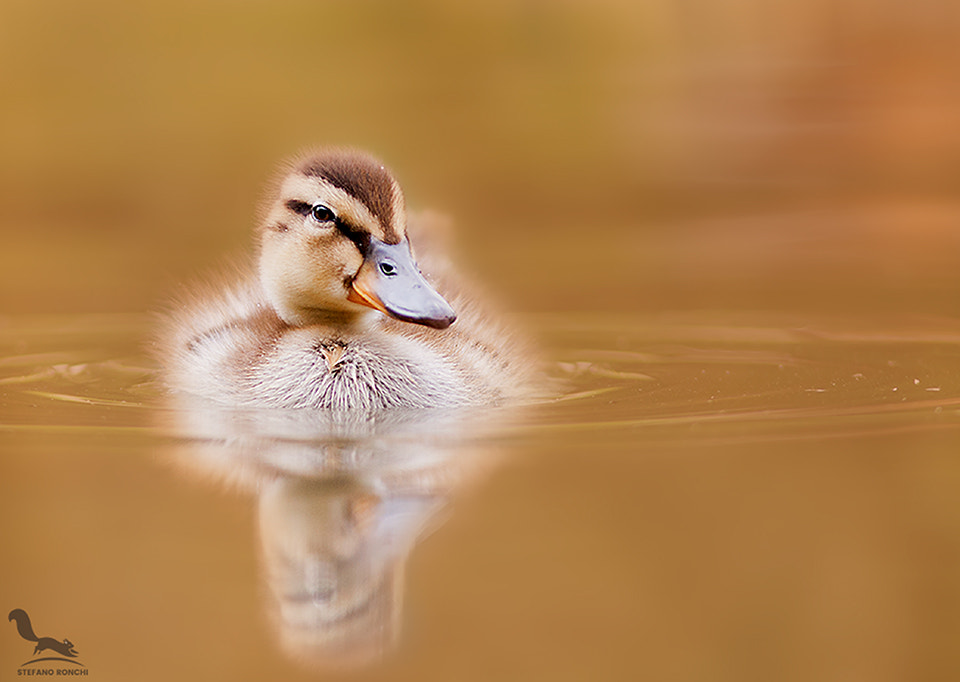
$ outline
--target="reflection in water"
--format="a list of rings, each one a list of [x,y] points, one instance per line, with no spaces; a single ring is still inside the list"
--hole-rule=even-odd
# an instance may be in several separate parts
[[[272,603],[277,612],[284,645],[293,654],[315,655],[342,663],[361,660],[385,650],[397,639],[401,602],[404,561],[423,530],[442,505],[443,494],[393,492],[374,483],[350,477],[321,480],[285,478],[270,482],[260,494],[259,503],[262,550]]]
[[[304,410],[232,411],[201,404],[180,402],[167,414],[176,433],[190,438],[176,460],[192,473],[203,473],[258,496],[259,536],[268,607],[284,650],[293,658],[317,667],[352,667],[376,660],[395,646],[400,631],[404,565],[416,542],[437,526],[439,514],[452,493],[491,464],[495,453],[479,445],[479,436],[489,436],[494,425],[502,427],[503,413],[456,410],[356,411],[343,412]]]

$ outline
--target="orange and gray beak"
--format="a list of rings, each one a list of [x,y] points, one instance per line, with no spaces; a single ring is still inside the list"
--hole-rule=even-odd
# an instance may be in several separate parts
[[[397,244],[387,244],[371,237],[366,247],[364,261],[352,283],[348,300],[379,310],[401,320],[440,329],[448,328],[456,320],[456,315],[446,300],[425,281],[411,255],[409,243],[405,240]]]

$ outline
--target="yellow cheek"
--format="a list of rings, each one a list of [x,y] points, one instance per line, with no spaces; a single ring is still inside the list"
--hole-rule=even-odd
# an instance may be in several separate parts
[[[354,309],[358,305],[349,301],[349,283],[363,264],[363,259],[355,245],[342,235],[334,231],[320,233],[292,230],[285,233],[267,233],[263,235],[260,269],[261,280],[268,298],[284,319],[295,324],[304,324],[316,310],[344,311]]]
[[[353,276],[362,265],[363,259],[353,244],[342,239],[334,240],[318,240],[304,245],[305,252],[302,256],[303,260],[309,262],[312,273],[312,278],[319,283],[333,279],[338,286],[342,286],[343,281]]]

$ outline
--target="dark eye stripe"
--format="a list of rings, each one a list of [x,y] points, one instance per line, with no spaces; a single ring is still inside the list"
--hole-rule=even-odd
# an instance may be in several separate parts
[[[290,200],[285,203],[287,208],[301,215],[305,216],[309,215],[312,209],[312,205],[308,203],[298,200]]]
[[[336,218],[335,226],[341,233],[352,241],[357,247],[360,252],[365,256],[367,252],[370,240],[370,236],[368,232],[357,228],[351,225],[340,218]]]
[[[367,232],[348,223],[341,218],[337,217],[334,221],[335,228],[354,243],[362,254],[366,254],[369,243],[370,236]],[[288,200],[284,205],[290,210],[305,217],[310,215],[313,209],[313,205],[299,200]]]

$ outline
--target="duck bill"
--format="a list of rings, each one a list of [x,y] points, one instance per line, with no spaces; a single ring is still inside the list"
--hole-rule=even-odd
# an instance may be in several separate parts
[[[397,244],[387,244],[371,238],[362,266],[351,284],[348,300],[376,309],[400,320],[442,329],[449,327],[456,320],[456,315],[446,300],[429,285],[421,274],[410,252],[409,243],[405,240]]]

